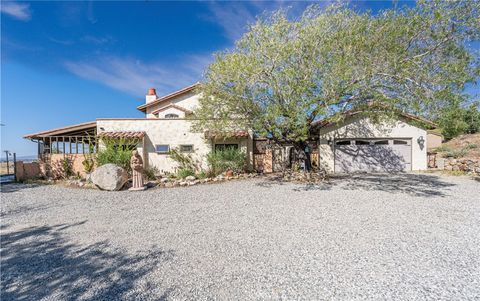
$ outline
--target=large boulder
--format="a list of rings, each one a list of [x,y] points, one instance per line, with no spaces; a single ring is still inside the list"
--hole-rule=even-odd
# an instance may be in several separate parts
[[[91,181],[98,187],[103,190],[114,191],[120,190],[125,184],[128,180],[128,175],[126,171],[122,168],[114,164],[106,164],[98,167],[91,175]]]

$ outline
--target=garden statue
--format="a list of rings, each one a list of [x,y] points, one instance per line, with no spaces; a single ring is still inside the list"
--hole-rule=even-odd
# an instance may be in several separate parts
[[[130,164],[132,171],[132,180],[133,184],[131,189],[129,190],[142,190],[146,189],[143,182],[143,161],[137,150],[133,150]]]

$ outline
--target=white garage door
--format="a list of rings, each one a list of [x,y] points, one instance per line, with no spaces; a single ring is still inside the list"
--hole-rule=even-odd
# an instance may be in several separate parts
[[[411,139],[394,139],[390,138],[386,139],[362,139],[357,139],[335,140],[335,172],[343,173],[360,172],[399,172],[411,170]]]

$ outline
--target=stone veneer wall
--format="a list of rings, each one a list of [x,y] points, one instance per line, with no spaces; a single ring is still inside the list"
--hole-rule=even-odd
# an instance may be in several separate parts
[[[480,175],[480,159],[471,159],[463,158],[459,159],[451,158],[438,158],[437,161],[437,165],[439,169],[443,169],[449,171],[462,171],[467,173],[471,173],[475,174]]]

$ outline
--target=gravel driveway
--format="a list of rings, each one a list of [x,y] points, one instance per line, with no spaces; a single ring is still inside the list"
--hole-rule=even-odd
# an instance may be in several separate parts
[[[5,185],[1,194],[1,300],[99,300],[270,299],[361,300],[365,299],[440,300],[480,299],[480,183],[463,177],[449,177],[426,174],[407,174],[392,176],[365,175],[335,179],[329,184],[305,186],[258,179],[172,189],[152,189],[142,192],[107,192],[50,186]]]

